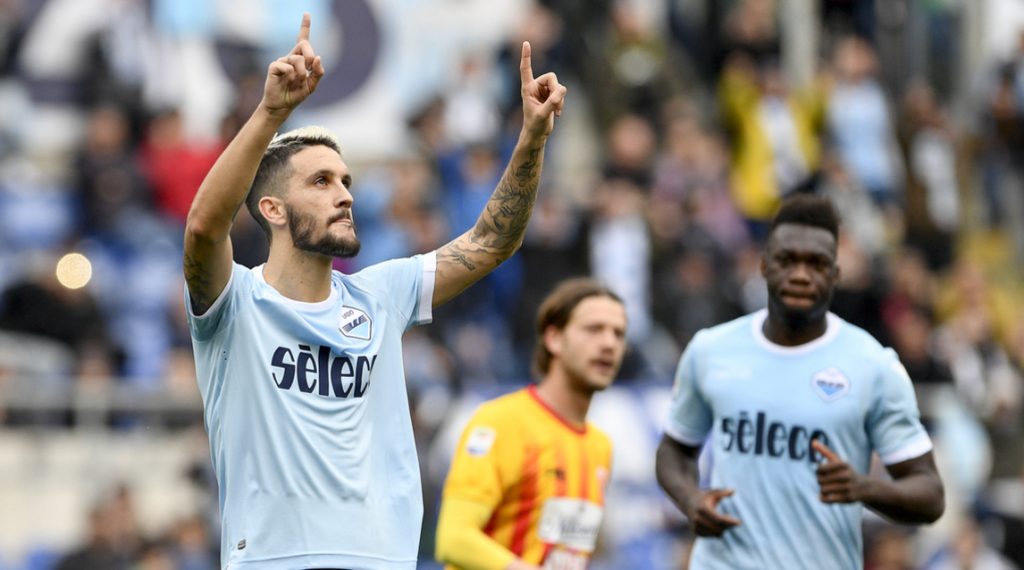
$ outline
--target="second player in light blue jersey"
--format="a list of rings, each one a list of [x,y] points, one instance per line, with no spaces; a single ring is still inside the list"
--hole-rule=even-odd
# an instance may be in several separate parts
[[[416,564],[423,507],[418,466],[404,382],[401,336],[408,327],[431,320],[432,308],[447,301],[510,257],[521,243],[537,192],[546,141],[562,108],[566,90],[551,73],[534,78],[529,44],[524,44],[520,64],[524,120],[510,163],[474,228],[433,252],[374,265],[352,276],[332,270],[333,257],[353,257],[360,249],[352,213],[351,174],[334,136],[320,128],[305,128],[274,137],[292,111],[314,91],[325,71],[309,40],[310,20],[305,15],[295,49],[269,65],[262,102],[207,175],[194,200],[185,231],[184,262],[188,316],[213,463],[219,487],[221,518],[221,564],[223,568],[284,569],[413,570]],[[266,234],[271,246],[266,263],[250,270],[233,263],[230,231],[234,217],[244,202]]]
[[[695,569],[766,570],[777,569],[840,570],[863,568],[861,528],[862,505],[901,523],[931,523],[943,513],[943,488],[932,458],[932,443],[920,422],[912,384],[894,352],[884,348],[865,331],[827,312],[839,271],[836,261],[838,219],[828,200],[802,195],[785,200],[771,227],[761,266],[769,292],[769,309],[699,332],[684,352],[677,371],[672,402],[656,464],[659,483],[688,518],[697,538],[690,567]],[[867,476],[873,452],[878,454],[892,479]],[[706,441],[710,469],[698,475],[698,453]]]

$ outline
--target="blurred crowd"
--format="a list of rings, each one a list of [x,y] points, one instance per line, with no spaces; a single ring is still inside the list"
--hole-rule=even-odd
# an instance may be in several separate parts
[[[696,331],[766,306],[766,294],[759,267],[762,239],[780,197],[799,191],[832,197],[844,219],[839,248],[842,278],[832,309],[898,352],[916,387],[956,514],[947,533],[929,537],[868,518],[866,565],[873,570],[1024,567],[1024,201],[1024,31],[1017,50],[976,70],[958,66],[957,25],[963,23],[963,2],[820,0],[813,28],[820,38],[813,72],[797,81],[784,51],[782,6],[771,0],[704,1],[535,0],[496,50],[461,52],[444,89],[426,95],[407,118],[404,150],[353,164],[356,220],[364,251],[337,268],[351,272],[381,260],[432,250],[472,226],[500,175],[519,130],[520,112],[517,61],[521,39],[532,41],[534,70],[555,72],[570,89],[569,101],[551,142],[538,203],[523,248],[511,261],[435,314],[434,324],[409,331],[404,347],[416,432],[425,453],[459,395],[481,386],[528,381],[535,306],[556,281],[586,273],[608,282],[626,301],[631,349],[619,383],[669,385],[678,356]],[[258,49],[229,45],[233,93],[212,136],[191,137],[173,97],[154,97],[145,61],[160,46],[135,44],[164,34],[147,8],[163,4],[125,1],[119,16],[87,38],[86,69],[61,85],[32,77],[23,57],[28,29],[46,2],[0,1],[0,140],[0,427],[74,426],[75,415],[52,410],[45,414],[4,402],[5,389],[79,390],[129,386],[138,392],[196,397],[190,343],[184,319],[180,265],[182,225],[200,180],[260,99],[266,60]],[[212,568],[208,524],[200,516],[146,540],[131,524],[130,492],[123,489],[90,513],[90,537],[58,567]],[[232,233],[236,260],[252,267],[267,253],[262,233],[243,211]],[[92,262],[92,281],[78,290],[61,285],[54,271],[56,260],[69,251],[83,252]],[[60,101],[78,129],[51,137],[71,144],[46,146],[43,130],[60,126],[32,123],[35,106]],[[125,412],[107,418],[114,428],[128,430],[148,422]],[[922,56],[908,59],[895,37],[913,37]],[[687,536],[678,518],[665,517],[668,531]],[[91,566],[74,565],[85,557],[112,557]],[[966,90],[954,79],[957,72],[972,75]],[[202,426],[200,417],[174,425]],[[428,495],[440,484],[427,479]]]

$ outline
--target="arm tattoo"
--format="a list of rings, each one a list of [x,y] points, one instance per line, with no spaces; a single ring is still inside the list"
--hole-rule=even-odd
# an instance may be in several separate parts
[[[470,271],[476,270],[476,264],[471,261],[467,254],[468,253],[458,242],[452,242],[441,248],[438,252],[438,256],[439,260],[443,258],[447,261],[453,262],[463,266]]]
[[[437,283],[448,282],[455,292],[460,291],[496,267],[513,254],[522,242],[535,201],[542,167],[544,146],[542,144],[534,147],[517,148],[512,159],[473,228],[437,250]]]
[[[211,298],[212,280],[208,272],[194,255],[186,251],[183,260],[183,268],[193,312],[198,315],[205,313],[213,302]]]
[[[543,146],[525,149],[523,157],[510,163],[474,228],[470,234],[470,240],[474,243],[503,256],[502,260],[511,255],[517,247],[525,233],[536,197],[543,157]]]

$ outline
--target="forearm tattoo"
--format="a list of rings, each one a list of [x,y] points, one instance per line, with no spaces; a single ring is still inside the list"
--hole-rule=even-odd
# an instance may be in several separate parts
[[[543,161],[543,145],[520,150],[514,156],[473,228],[455,240],[438,250],[438,271],[459,266],[472,273],[482,266],[492,269],[512,255],[519,245],[525,233],[536,198]]]
[[[186,250],[183,261],[183,269],[189,292],[193,312],[198,315],[206,312],[213,303],[212,279],[209,271],[205,269],[197,257]]]

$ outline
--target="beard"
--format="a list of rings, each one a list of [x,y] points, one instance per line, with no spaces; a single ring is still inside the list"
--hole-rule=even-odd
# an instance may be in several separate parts
[[[569,381],[569,386],[576,392],[586,392],[593,393],[603,391],[611,385],[618,374],[617,369],[614,375],[608,380],[595,374],[588,370],[585,362],[562,362],[562,366]]]
[[[312,215],[302,214],[292,211],[288,218],[288,225],[292,242],[297,249],[311,253],[340,258],[351,258],[358,254],[361,244],[355,234],[356,230],[355,223],[351,218],[353,235],[349,237],[334,237],[326,230],[323,237],[318,240],[314,240],[313,236],[318,225],[318,219]]]

